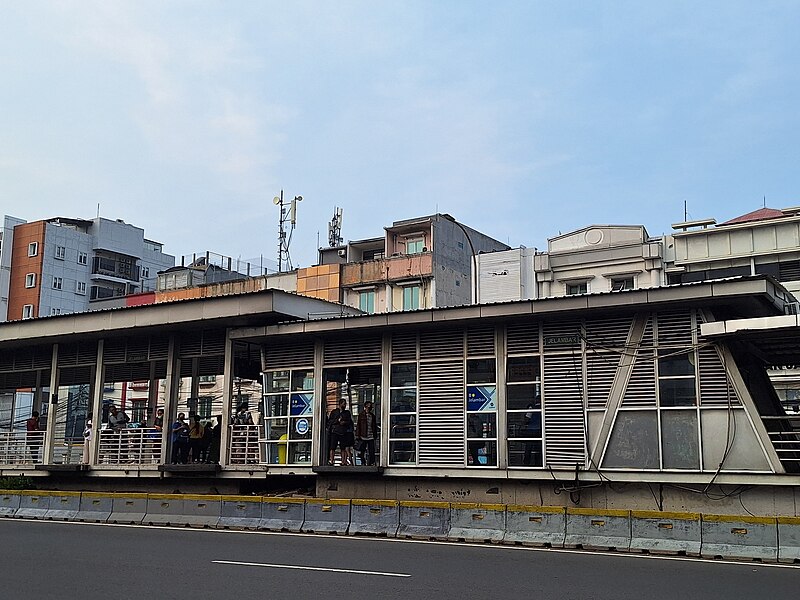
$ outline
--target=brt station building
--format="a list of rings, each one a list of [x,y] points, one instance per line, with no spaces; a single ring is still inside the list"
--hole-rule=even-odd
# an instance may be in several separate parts
[[[800,364],[797,315],[786,315],[794,298],[770,276],[759,276],[638,290],[371,315],[340,305],[274,290],[0,324],[0,389],[3,415],[15,413],[14,401],[41,410],[46,431],[31,434],[14,425],[19,419],[3,419],[0,434],[0,476],[36,476],[39,488],[127,491],[272,489],[303,477],[319,496],[564,505],[569,501],[588,507],[707,511],[739,510],[740,501],[755,514],[797,515],[800,500],[800,418],[783,406],[768,377],[768,368]],[[169,425],[186,401],[179,395],[180,379],[189,380],[188,400],[199,397],[199,380],[213,376],[223,382],[218,413],[221,424],[219,464],[171,465]],[[88,464],[78,464],[70,450],[69,413],[77,414],[75,389],[86,389],[87,413],[104,415],[103,390],[108,383],[149,380],[148,422],[119,434],[107,429],[103,418],[93,418]],[[376,467],[328,465],[326,416],[343,397],[356,418],[367,400],[374,402],[379,425]],[[235,424],[242,382],[260,387],[262,397],[248,400],[254,424]],[[150,427],[157,407],[165,408],[164,435]]]

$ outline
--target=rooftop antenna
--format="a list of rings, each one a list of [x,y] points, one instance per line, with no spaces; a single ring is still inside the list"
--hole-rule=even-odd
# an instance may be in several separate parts
[[[283,272],[285,263],[288,271],[292,269],[291,259],[289,250],[292,234],[295,228],[296,224],[297,203],[303,200],[303,196],[295,196],[291,202],[287,203],[284,200],[284,193],[282,189],[280,195],[273,198],[273,203],[280,208],[279,227],[278,260],[278,272]],[[288,225],[288,236],[287,233],[287,223]]]
[[[688,201],[684,200],[684,222],[687,222],[688,220],[688,213],[687,202]]]
[[[343,243],[343,239],[341,235],[342,221],[343,210],[341,208],[335,207],[333,216],[328,226],[329,236],[329,247],[335,247],[339,246]]]

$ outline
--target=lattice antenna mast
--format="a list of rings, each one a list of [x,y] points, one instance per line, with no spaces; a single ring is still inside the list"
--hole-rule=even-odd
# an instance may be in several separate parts
[[[282,189],[280,195],[273,198],[273,203],[280,208],[279,225],[278,256],[278,272],[283,272],[285,265],[288,270],[292,269],[290,250],[291,237],[296,225],[297,203],[303,200],[303,196],[295,196],[291,202],[287,203],[284,200],[284,193]]]
[[[343,209],[335,207],[333,216],[328,226],[329,236],[329,243],[330,247],[335,247],[339,246],[344,242],[341,234],[342,224],[342,219]]]

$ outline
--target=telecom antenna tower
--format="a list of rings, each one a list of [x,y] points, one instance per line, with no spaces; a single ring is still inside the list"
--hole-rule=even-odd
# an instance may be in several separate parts
[[[295,196],[291,202],[287,203],[284,202],[284,193],[282,189],[280,195],[273,198],[273,203],[280,208],[279,227],[278,262],[278,272],[283,272],[285,265],[288,271],[292,269],[291,259],[289,250],[292,234],[296,225],[297,203],[303,200],[303,196]],[[287,223],[288,225],[288,236],[287,233]]]
[[[329,243],[330,247],[336,247],[341,245],[343,241],[341,234],[342,224],[342,219],[343,209],[335,207],[333,217],[329,224]]]

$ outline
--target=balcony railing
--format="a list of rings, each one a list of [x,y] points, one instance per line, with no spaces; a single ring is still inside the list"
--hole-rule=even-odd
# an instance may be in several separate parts
[[[23,465],[42,464],[43,460],[43,454],[46,432],[42,431],[33,432],[17,431],[0,432],[0,464],[7,465]]]
[[[260,426],[256,425],[232,425],[230,429],[230,451],[229,456],[231,465],[257,464],[263,462],[261,457],[259,437],[259,432]]]
[[[123,262],[99,256],[94,256],[92,263],[92,275],[98,275],[112,277],[132,281],[139,281],[140,267],[134,263]]]
[[[119,432],[108,430],[100,431],[100,440],[98,452],[98,464],[103,465],[134,464],[144,465],[161,463],[161,455],[162,433],[154,428],[129,428]]]
[[[351,286],[374,283],[384,281],[399,280],[422,277],[430,277],[432,273],[432,252],[392,256],[376,260],[354,263],[349,263],[342,266],[341,279],[341,286]]]

